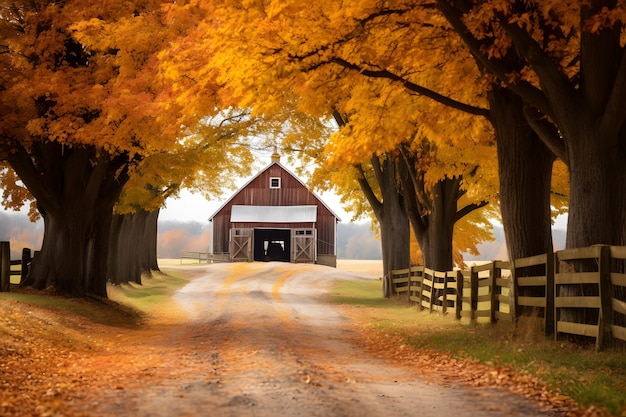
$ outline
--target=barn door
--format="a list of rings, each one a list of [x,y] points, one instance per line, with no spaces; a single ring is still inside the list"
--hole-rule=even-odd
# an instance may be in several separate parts
[[[303,229],[301,230],[295,230],[292,236],[292,261],[296,263],[315,263],[316,259],[316,229]]]
[[[234,228],[230,230],[230,239],[229,252],[231,261],[252,261],[252,229],[236,229]]]

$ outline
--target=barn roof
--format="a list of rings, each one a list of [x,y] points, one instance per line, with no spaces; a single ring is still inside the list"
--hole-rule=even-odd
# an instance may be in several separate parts
[[[274,160],[258,173],[252,177],[242,186],[227,200],[209,217],[209,221],[212,221],[215,217],[224,207],[228,205],[231,200],[244,189],[254,180],[261,175],[271,167],[277,165],[285,171],[303,185],[307,189],[309,187],[294,174],[290,171],[277,160]],[[309,190],[310,193],[338,220],[336,221],[341,221],[338,215],[329,207],[326,204],[322,199],[313,192]],[[272,206],[273,209],[280,206]]]
[[[231,218],[231,223],[312,223],[317,221],[317,206],[313,205],[301,206],[263,206],[241,205],[232,205]]]

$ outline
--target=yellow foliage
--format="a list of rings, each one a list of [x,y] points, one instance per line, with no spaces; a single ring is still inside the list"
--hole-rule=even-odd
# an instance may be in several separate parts
[[[160,2],[155,0],[132,2],[117,0],[95,3],[82,0],[74,0],[61,3],[48,3],[32,9],[24,8],[21,27],[13,33],[4,33],[9,49],[14,76],[6,86],[0,105],[14,116],[10,123],[0,122],[0,129],[4,135],[16,138],[26,147],[31,141],[44,140],[58,141],[70,146],[92,145],[109,153],[127,152],[144,156],[172,145],[178,132],[177,109],[169,104],[169,86],[158,82],[156,54],[167,44],[169,33],[164,25]]]

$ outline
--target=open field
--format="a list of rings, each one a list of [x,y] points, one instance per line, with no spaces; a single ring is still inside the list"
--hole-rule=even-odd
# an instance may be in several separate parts
[[[339,259],[337,262],[337,269],[343,270],[349,272],[366,276],[370,276],[378,278],[382,276],[382,260],[353,260]],[[181,265],[181,260],[177,258],[160,258],[158,261],[160,267],[164,267],[177,265]],[[190,259],[183,259],[182,264],[190,266],[195,265],[206,265],[206,263],[199,264],[197,261]]]
[[[337,268],[346,271],[362,275],[371,276],[378,278],[382,277],[383,273],[382,260],[352,260],[339,259],[337,262]]]

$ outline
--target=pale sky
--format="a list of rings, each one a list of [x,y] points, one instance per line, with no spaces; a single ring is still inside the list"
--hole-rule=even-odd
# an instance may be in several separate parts
[[[159,220],[171,220],[208,222],[208,218],[218,210],[232,195],[236,191],[267,166],[270,162],[270,154],[258,156],[259,169],[250,176],[242,178],[237,181],[237,189],[225,192],[222,196],[217,198],[213,201],[209,201],[203,196],[199,194],[193,194],[186,190],[182,190],[179,198],[171,198],[166,201],[166,207],[161,209],[159,216]],[[343,208],[339,198],[335,193],[322,193],[314,192],[344,223],[349,223],[352,217],[352,213],[347,213]],[[280,162],[288,171],[295,175],[295,169],[286,162],[284,156]],[[304,182],[306,183],[306,178],[299,178]]]
[[[218,210],[225,201],[230,198],[235,191],[224,193],[223,196],[215,201],[209,201],[203,196],[199,194],[193,194],[184,189],[181,193],[180,198],[176,199],[171,198],[166,201],[166,207],[161,209],[159,216],[159,220],[171,220],[208,222],[208,218],[217,210]],[[338,215],[342,222],[346,223],[350,222],[352,215],[344,211],[337,195],[330,193],[320,194],[316,193],[333,212]]]

